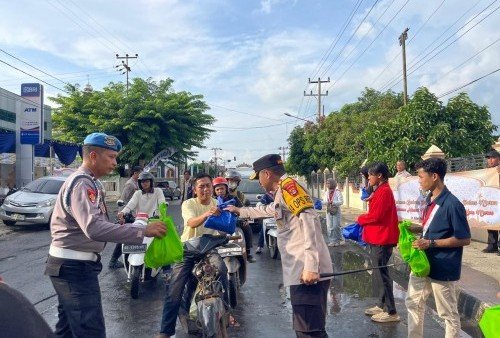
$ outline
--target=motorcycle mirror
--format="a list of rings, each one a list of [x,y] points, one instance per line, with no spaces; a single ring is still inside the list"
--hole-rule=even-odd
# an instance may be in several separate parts
[[[245,200],[244,205],[246,207],[250,206],[250,204],[251,204],[249,200]]]

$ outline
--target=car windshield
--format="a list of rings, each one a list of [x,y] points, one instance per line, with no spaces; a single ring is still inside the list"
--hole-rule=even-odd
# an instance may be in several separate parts
[[[173,181],[168,181],[170,187],[175,188],[173,189],[177,188],[177,184]]]
[[[36,193],[51,194],[58,194],[59,191],[64,181],[60,180],[44,179],[38,179],[36,180],[31,182],[26,185],[22,190]]]
[[[252,194],[263,194],[265,193],[264,189],[260,186],[260,184],[258,180],[241,180],[240,184],[238,189],[244,193],[247,194],[247,193]]]

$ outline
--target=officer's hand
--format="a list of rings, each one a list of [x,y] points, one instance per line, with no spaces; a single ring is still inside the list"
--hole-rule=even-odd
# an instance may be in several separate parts
[[[430,245],[430,241],[427,239],[417,239],[412,243],[412,247],[417,249],[424,250],[428,249]]]
[[[147,237],[156,237],[160,238],[164,236],[165,235],[167,231],[166,226],[163,222],[159,221],[155,221],[147,225],[145,229],[144,235]]]
[[[307,271],[303,271],[302,274],[300,281],[304,284],[309,285],[316,284],[319,280],[319,273]]]
[[[124,218],[124,214],[123,212],[119,212],[117,215],[119,223],[122,224],[126,223],[125,222]]]
[[[223,210],[228,211],[230,211],[228,212],[234,213],[238,215],[240,215],[240,208],[230,205],[228,206]]]

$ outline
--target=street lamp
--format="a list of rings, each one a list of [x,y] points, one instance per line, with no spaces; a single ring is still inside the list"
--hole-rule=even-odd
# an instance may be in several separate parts
[[[284,115],[297,119],[307,122],[311,123],[315,123],[314,122],[303,118],[301,118],[297,116],[292,115],[288,113],[284,113]]]

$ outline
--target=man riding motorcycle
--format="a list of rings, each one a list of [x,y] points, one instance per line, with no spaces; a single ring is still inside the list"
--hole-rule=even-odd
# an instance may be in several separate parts
[[[240,173],[234,170],[230,170],[225,173],[224,177],[227,181],[227,186],[229,189],[228,194],[232,197],[230,198],[235,198],[237,205],[239,204],[244,207],[246,200],[245,195],[241,191],[237,190],[241,179]],[[252,230],[248,222],[239,221],[239,225],[242,230],[244,234],[246,246],[247,256],[247,261],[251,263],[256,262],[256,259],[252,256],[251,252],[252,244]],[[214,187],[215,190],[215,184]]]

